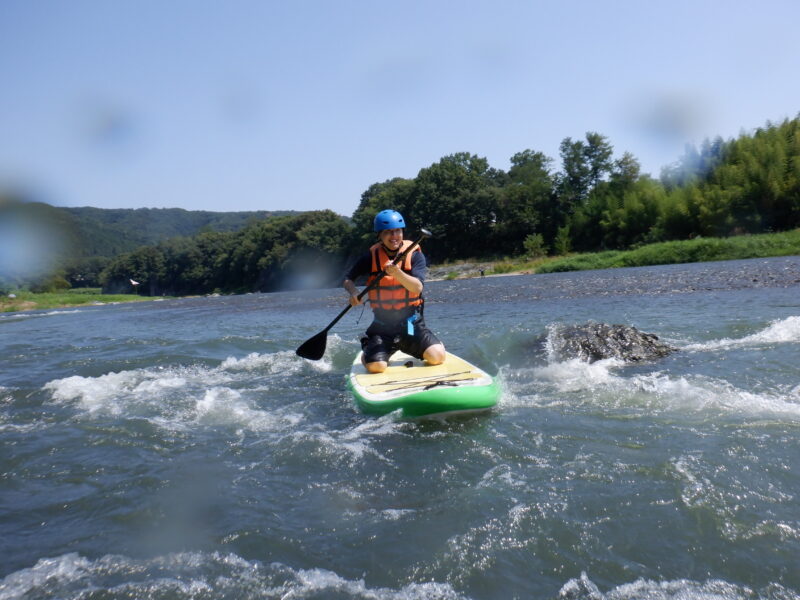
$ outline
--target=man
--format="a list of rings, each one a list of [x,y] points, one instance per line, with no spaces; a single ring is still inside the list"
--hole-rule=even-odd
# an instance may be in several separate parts
[[[361,276],[368,275],[367,286],[371,283],[381,271],[385,270],[386,274],[368,294],[374,318],[361,342],[365,367],[370,373],[379,373],[386,370],[390,356],[399,350],[434,365],[444,362],[446,355],[444,346],[425,324],[423,318],[424,301],[422,297],[423,285],[427,264],[424,256],[418,245],[396,266],[391,261],[413,243],[403,239],[404,219],[398,211],[384,210],[377,214],[374,220],[374,228],[379,240],[348,270],[342,286],[350,295],[350,306],[361,304],[355,282]]]

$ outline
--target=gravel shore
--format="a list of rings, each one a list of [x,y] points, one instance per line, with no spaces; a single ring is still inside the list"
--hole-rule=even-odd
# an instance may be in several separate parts
[[[465,263],[428,266],[428,280],[459,279],[477,277],[484,275],[488,276],[495,264],[491,262],[468,262]],[[522,273],[509,273],[512,274],[524,274]],[[523,273],[528,275],[528,272]]]
[[[744,259],[740,260],[664,265],[655,271],[650,267],[638,267],[581,271],[560,274],[540,275],[548,278],[549,284],[554,290],[575,281],[580,281],[590,289],[605,289],[623,293],[637,293],[644,289],[655,289],[675,292],[718,289],[738,289],[768,287],[790,287],[800,285],[800,256]],[[480,277],[482,268],[488,278],[493,263],[464,263],[456,265],[433,266],[429,268],[428,281],[458,278]],[[506,275],[525,275],[531,272],[524,271],[501,274]]]

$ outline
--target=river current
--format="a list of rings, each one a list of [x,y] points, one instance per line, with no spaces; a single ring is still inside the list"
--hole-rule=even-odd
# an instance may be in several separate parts
[[[294,348],[326,326],[347,303],[342,290],[177,299],[0,315],[0,599],[430,599],[800,599],[800,257],[428,282],[426,320],[449,349],[498,376],[504,389],[498,407],[486,414],[441,421],[366,416],[356,411],[343,380],[371,315],[354,308],[331,330],[324,359],[313,363],[295,356]],[[627,364],[613,358],[591,363],[553,355],[547,342],[558,325],[593,322],[631,325],[679,349],[653,363]]]

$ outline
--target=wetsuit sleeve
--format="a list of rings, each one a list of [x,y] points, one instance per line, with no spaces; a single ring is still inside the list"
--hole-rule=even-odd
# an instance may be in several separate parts
[[[412,253],[411,275],[424,283],[427,273],[427,261],[422,251]]]
[[[370,253],[367,252],[361,256],[356,261],[345,274],[344,279],[350,279],[351,281],[356,282],[358,278],[368,276],[370,272],[372,259]]]

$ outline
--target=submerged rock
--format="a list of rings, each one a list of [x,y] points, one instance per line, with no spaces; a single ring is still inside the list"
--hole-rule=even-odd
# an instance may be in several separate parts
[[[585,324],[555,327],[548,337],[549,350],[560,360],[578,358],[590,362],[611,358],[618,358],[627,362],[636,362],[653,360],[665,357],[678,350],[663,342],[654,334],[642,332],[635,327],[624,325],[589,322]]]

